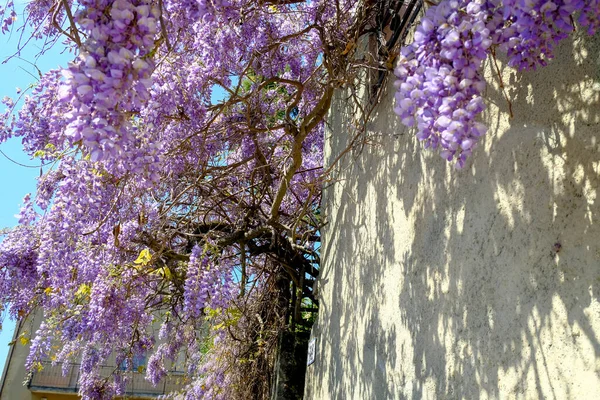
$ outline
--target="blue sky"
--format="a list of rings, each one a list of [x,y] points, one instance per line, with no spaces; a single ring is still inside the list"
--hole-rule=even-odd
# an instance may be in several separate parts
[[[22,147],[19,139],[13,139],[8,142],[0,144],[0,150],[6,155],[0,154],[0,228],[16,226],[17,220],[14,215],[18,213],[23,196],[27,193],[35,192],[36,178],[40,175],[39,161],[32,160],[22,152]],[[7,96],[16,98],[16,88],[19,87],[24,90],[31,84],[36,82],[33,76],[37,76],[37,70],[28,62],[35,62],[38,68],[43,72],[56,68],[60,65],[64,66],[69,59],[69,54],[61,54],[62,48],[58,46],[36,60],[36,56],[39,51],[39,43],[31,43],[29,47],[21,53],[22,60],[14,58],[6,63],[0,65],[0,98]],[[4,365],[14,330],[14,321],[4,318],[2,331],[0,333],[0,370],[3,370]],[[0,63],[16,52],[20,33],[14,32],[12,34],[0,35]],[[6,156],[22,164],[34,166],[38,165],[34,168],[22,167],[7,159]],[[20,26],[19,22],[23,20],[20,14],[16,26]],[[4,106],[0,105],[3,111]]]

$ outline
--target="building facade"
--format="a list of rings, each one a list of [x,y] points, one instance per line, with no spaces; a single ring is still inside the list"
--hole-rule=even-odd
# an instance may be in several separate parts
[[[25,321],[17,326],[9,352],[0,384],[0,400],[72,400],[78,398],[80,365],[75,363],[71,363],[65,366],[59,362],[54,364],[49,361],[42,364],[40,369],[30,374],[26,371],[25,366],[26,359],[29,353],[29,344],[24,345],[19,342],[19,334],[25,330],[32,331],[38,327],[41,319],[39,315],[32,321]],[[183,371],[171,371],[168,376],[155,386],[145,380],[145,360],[137,360],[136,371],[127,372],[128,382],[124,398],[131,399],[153,399],[159,396],[180,390],[186,382],[186,377]],[[109,376],[120,366],[114,365],[105,365],[100,368],[100,376]]]

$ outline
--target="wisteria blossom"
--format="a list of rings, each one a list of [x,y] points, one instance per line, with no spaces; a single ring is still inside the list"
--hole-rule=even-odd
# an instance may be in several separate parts
[[[413,43],[403,49],[395,73],[398,79],[395,110],[406,126],[416,126],[417,136],[425,145],[439,151],[440,156],[461,168],[474,149],[479,139],[488,129],[476,119],[485,107],[482,95],[486,85],[482,75],[482,64],[492,49],[506,52],[509,65],[521,70],[533,69],[546,65],[553,56],[553,50],[557,43],[576,30],[575,20],[592,36],[600,26],[600,3],[596,0],[504,0],[448,0],[429,8],[416,28]]]

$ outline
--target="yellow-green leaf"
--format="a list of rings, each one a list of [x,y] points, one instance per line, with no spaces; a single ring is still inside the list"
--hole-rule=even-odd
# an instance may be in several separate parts
[[[136,260],[135,259],[134,263],[139,265],[146,266],[151,260],[152,256],[149,250],[150,249],[143,249],[140,253]]]
[[[87,284],[81,284],[75,294],[77,296],[83,297],[89,295],[91,292],[91,286]]]
[[[213,330],[219,330],[223,328],[224,326],[225,328],[225,324],[226,323],[222,322],[218,324],[213,326]]]
[[[167,280],[171,280],[172,278],[172,274],[170,270],[167,266],[163,266],[159,271],[160,274],[164,276]]]

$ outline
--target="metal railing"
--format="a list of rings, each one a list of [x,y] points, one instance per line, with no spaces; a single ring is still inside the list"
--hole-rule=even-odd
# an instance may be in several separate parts
[[[28,385],[29,389],[34,392],[54,391],[68,393],[77,393],[79,389],[79,384],[80,364],[70,363],[65,366],[65,374],[63,374],[63,363],[57,363],[53,366],[51,362],[44,362],[41,369],[33,373]],[[155,386],[144,379],[144,373],[125,371],[120,371],[127,379],[127,383],[125,395],[129,396],[154,397],[176,391],[183,387],[185,376],[181,371],[171,371],[167,377],[163,379]],[[100,366],[100,376],[105,377],[109,377],[119,367],[111,366]]]

